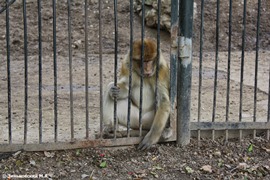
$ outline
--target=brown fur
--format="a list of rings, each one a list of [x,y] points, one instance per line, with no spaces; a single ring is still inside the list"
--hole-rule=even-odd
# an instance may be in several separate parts
[[[128,76],[129,72],[129,70],[125,62],[123,62],[121,67],[120,74],[122,76]]]
[[[157,45],[155,41],[151,39],[147,38],[145,39],[144,40],[144,61],[151,61],[155,59],[157,55]],[[141,40],[135,40],[133,44],[133,59],[136,60],[140,60],[141,58],[141,50],[142,44]]]
[[[166,66],[161,66],[159,72],[159,81],[162,82],[166,82],[166,86],[170,87],[169,86],[169,77],[170,79],[169,74],[169,68]]]

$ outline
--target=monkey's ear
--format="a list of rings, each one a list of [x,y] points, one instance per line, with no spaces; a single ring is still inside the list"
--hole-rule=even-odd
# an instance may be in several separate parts
[[[145,39],[144,40],[144,61],[150,61],[155,60],[155,59],[157,55],[157,46],[156,41],[152,40],[154,39],[147,38]],[[137,40],[133,42],[133,59],[136,60],[140,60],[141,58],[141,49],[142,45],[141,40]]]

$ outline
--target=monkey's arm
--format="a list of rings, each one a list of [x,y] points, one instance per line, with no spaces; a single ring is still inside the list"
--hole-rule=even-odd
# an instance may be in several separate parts
[[[113,86],[115,85],[112,83],[108,86],[110,96],[113,100],[115,98],[118,99],[124,99],[128,98],[128,79],[129,71],[128,66],[129,68],[128,62],[127,64],[129,56],[127,56],[122,64],[120,71],[120,75],[119,80],[117,84],[117,86]]]
[[[142,142],[139,144],[138,148],[142,150],[144,150],[150,148],[153,144],[157,143],[166,125],[166,123],[169,117],[170,111],[170,104],[168,87],[164,86],[159,86],[158,88],[159,94],[158,107],[156,112],[155,117],[150,130],[144,138]]]

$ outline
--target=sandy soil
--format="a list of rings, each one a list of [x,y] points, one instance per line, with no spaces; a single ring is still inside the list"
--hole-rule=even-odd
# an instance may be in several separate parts
[[[269,179],[270,171],[269,164],[270,162],[269,157],[270,143],[260,138],[256,140],[245,140],[240,143],[236,140],[225,144],[219,140],[214,142],[203,140],[199,146],[196,141],[192,141],[187,147],[181,148],[172,143],[162,144],[157,145],[146,151],[139,151],[132,147],[117,149],[90,148],[65,151],[47,152],[21,152],[0,154],[0,164],[1,170],[0,175],[33,175],[37,176],[41,174],[52,179],[87,179],[91,180],[102,179],[108,180],[113,179],[121,180],[126,179],[140,180],[145,179],[169,179],[181,179],[185,180],[194,179]]]

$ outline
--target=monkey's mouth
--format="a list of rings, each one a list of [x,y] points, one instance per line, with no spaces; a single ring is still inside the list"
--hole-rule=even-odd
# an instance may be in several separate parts
[[[149,78],[147,77],[152,77],[154,73],[152,72],[150,73],[144,73],[144,77]]]

